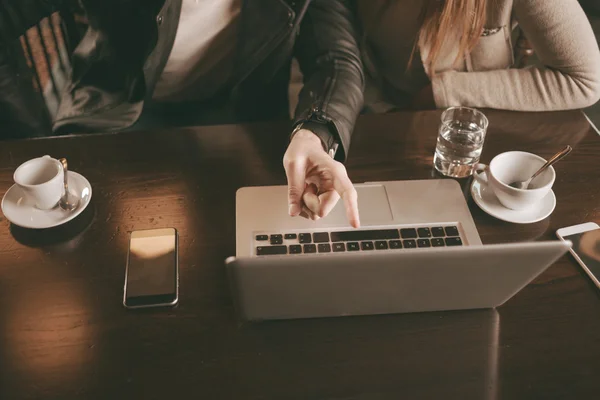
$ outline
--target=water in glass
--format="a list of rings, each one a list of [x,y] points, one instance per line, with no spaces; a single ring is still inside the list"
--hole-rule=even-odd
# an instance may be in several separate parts
[[[474,165],[478,163],[482,151],[486,130],[484,124],[479,124],[475,122],[464,119],[452,119],[443,123],[440,126],[434,158],[434,166],[440,172],[445,175],[453,177],[466,177],[472,174]]]

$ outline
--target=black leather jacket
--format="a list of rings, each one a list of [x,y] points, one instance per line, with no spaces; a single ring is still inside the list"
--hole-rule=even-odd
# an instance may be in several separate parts
[[[341,0],[243,0],[232,85],[224,89],[228,98],[234,105],[237,122],[270,119],[287,116],[290,59],[295,56],[299,61],[305,80],[295,115],[295,124],[306,121],[328,145],[335,137],[340,143],[336,158],[345,159],[355,120],[362,107],[364,79],[356,35],[352,2]],[[140,116],[145,100],[151,98],[154,87],[166,63],[173,44],[181,10],[181,0],[80,0],[90,24],[89,29],[75,50],[72,59],[72,77],[62,98],[53,129],[55,133],[118,131],[133,125]],[[59,4],[59,0],[2,0],[3,8],[0,12],[0,32],[3,38],[16,38],[38,18],[49,13]]]

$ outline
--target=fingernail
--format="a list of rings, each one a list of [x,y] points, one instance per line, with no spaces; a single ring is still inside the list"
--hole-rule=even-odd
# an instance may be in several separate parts
[[[290,204],[289,207],[289,214],[290,216],[294,216],[298,215],[300,211],[299,207],[295,204]]]

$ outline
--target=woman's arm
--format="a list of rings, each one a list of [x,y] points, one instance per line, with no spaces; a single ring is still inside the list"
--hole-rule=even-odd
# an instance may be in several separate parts
[[[514,0],[513,13],[517,21],[534,48],[535,53],[543,67],[534,66],[522,69],[513,69],[478,72],[444,72],[434,77],[432,83],[436,106],[443,107],[458,105],[524,111],[543,111],[584,108],[597,102],[600,97],[600,54],[597,43],[587,17],[576,0]]]
[[[291,216],[303,215],[315,219],[326,216],[341,198],[350,224],[354,227],[360,226],[356,191],[348,177],[345,167],[341,163],[347,154],[356,118],[363,105],[364,77],[356,33],[353,7],[348,0],[312,0],[301,23],[295,52],[304,76],[304,84],[296,111],[295,125],[302,128],[295,133],[284,156],[284,165],[288,181],[288,194],[289,212]],[[334,161],[324,150],[333,150],[334,141],[339,144]]]
[[[357,37],[357,32],[353,2],[346,0],[312,0],[301,24],[295,50],[295,55],[299,62],[304,78],[304,85],[300,95],[295,118],[296,123],[309,119],[317,118],[329,122],[331,134],[341,143],[335,159],[344,160],[348,150],[355,121],[363,105],[364,76]]]

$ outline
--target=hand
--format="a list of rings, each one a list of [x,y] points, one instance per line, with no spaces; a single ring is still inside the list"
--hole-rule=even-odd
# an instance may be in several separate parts
[[[433,85],[429,84],[423,88],[413,97],[410,105],[412,110],[432,110],[436,108],[435,100],[434,98],[432,86]]]
[[[347,217],[351,225],[356,228],[360,226],[357,199],[357,193],[349,178],[343,164],[332,159],[324,150],[320,139],[309,130],[299,130],[294,136],[284,156],[283,162],[288,182],[288,193],[289,213],[292,217],[300,215],[315,220],[326,216],[334,207],[341,196],[344,203]]]

